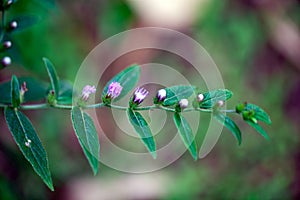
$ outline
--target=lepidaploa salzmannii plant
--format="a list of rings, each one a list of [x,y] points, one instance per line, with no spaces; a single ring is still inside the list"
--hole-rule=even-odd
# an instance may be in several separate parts
[[[94,174],[97,174],[99,166],[100,145],[98,135],[93,120],[85,111],[87,109],[100,109],[104,107],[121,110],[127,113],[128,120],[154,159],[157,157],[156,152],[156,143],[149,126],[142,114],[143,111],[156,109],[173,114],[174,123],[180,134],[183,143],[196,161],[198,157],[196,141],[191,128],[188,122],[182,114],[190,112],[203,112],[212,114],[215,119],[230,130],[240,146],[242,140],[242,135],[240,129],[232,119],[225,114],[236,114],[241,116],[243,120],[251,126],[260,134],[265,138],[270,139],[264,129],[260,126],[259,122],[271,124],[270,117],[263,109],[256,105],[248,103],[243,103],[239,104],[233,109],[229,110],[224,108],[225,103],[234,94],[226,89],[219,89],[206,92],[202,92],[197,86],[185,85],[180,85],[159,89],[154,97],[149,97],[149,91],[142,87],[136,87],[140,76],[141,68],[137,65],[130,66],[112,78],[103,88],[101,97],[96,97],[102,102],[94,104],[89,104],[90,97],[96,93],[96,87],[86,82],[86,85],[78,95],[73,105],[73,87],[68,82],[59,80],[55,69],[50,60],[43,58],[50,81],[50,87],[44,86],[32,78],[28,78],[12,76],[11,81],[0,84],[0,91],[2,91],[0,98],[0,108],[3,108],[7,125],[17,145],[24,156],[32,166],[35,172],[39,175],[50,190],[54,190],[47,154],[33,126],[28,117],[23,114],[21,110],[54,109],[66,109],[71,111],[71,119],[74,131],[85,155],[92,169]],[[31,24],[34,20],[31,17],[6,20],[6,14],[13,4],[17,2],[16,0],[1,0],[0,10],[2,14],[0,38],[0,51],[4,56],[0,57],[1,68],[9,66],[13,61],[10,55],[6,54],[8,49],[12,48],[13,44],[10,34]],[[132,91],[132,95],[128,102],[128,106],[121,106],[117,104],[117,101],[124,97]],[[153,98],[153,104],[148,106],[143,106],[143,101],[147,98]],[[36,105],[31,103],[38,100],[45,102]]]
[[[89,98],[96,93],[96,87],[88,84],[84,87],[77,97],[76,104],[72,104],[72,86],[67,87],[70,91],[62,91],[66,83],[59,80],[55,68],[49,60],[44,57],[44,61],[50,80],[50,88],[47,93],[35,93],[37,85],[29,78],[17,78],[14,74],[10,82],[2,83],[0,87],[2,91],[6,90],[10,94],[0,98],[0,107],[4,108],[5,119],[11,133],[15,141],[23,154],[33,167],[35,171],[43,180],[48,187],[52,190],[54,189],[49,168],[47,155],[37,134],[30,121],[22,112],[22,110],[44,109],[46,108],[67,109],[71,111],[71,119],[75,133],[94,174],[98,173],[98,159],[100,151],[100,145],[97,132],[92,118],[84,111],[87,109],[99,109],[105,107],[126,111],[130,123],[154,159],[157,157],[156,152],[156,143],[149,126],[142,114],[142,111],[156,109],[173,113],[174,123],[178,130],[184,144],[196,161],[198,157],[197,150],[197,145],[191,128],[188,122],[182,114],[190,112],[200,112],[211,113],[216,120],[229,129],[240,145],[242,141],[242,135],[240,130],[236,123],[229,117],[225,114],[237,114],[241,116],[243,120],[255,129],[265,138],[270,139],[264,129],[260,126],[259,121],[271,124],[270,116],[263,109],[256,105],[248,103],[244,103],[238,104],[233,110],[224,109],[225,102],[232,97],[233,93],[226,89],[221,89],[205,92],[198,92],[201,90],[197,86],[185,85],[178,85],[166,88],[161,88],[153,98],[153,105],[147,106],[142,106],[143,102],[146,98],[151,98],[148,91],[141,87],[136,87],[142,69],[137,65],[130,66],[112,78],[105,86],[102,92],[101,103],[89,104]],[[121,106],[117,104],[117,101],[132,91],[132,95],[128,102],[128,106]],[[29,104],[29,101],[40,100],[44,98],[44,103],[36,104]]]

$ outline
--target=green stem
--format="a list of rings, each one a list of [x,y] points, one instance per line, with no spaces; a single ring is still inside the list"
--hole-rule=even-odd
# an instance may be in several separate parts
[[[50,105],[46,103],[41,103],[43,104],[36,104],[22,105],[18,108],[21,110],[33,110],[44,109],[53,108],[70,110],[75,106],[71,105],[64,105],[60,104]],[[100,108],[104,107],[108,107],[113,109],[122,110],[127,110],[129,107],[122,106],[110,104],[99,103],[97,104],[96,104],[81,106],[84,109]],[[134,110],[141,111],[152,110],[156,109],[157,110],[163,110],[169,112],[175,112],[177,111],[173,108],[166,107],[159,105],[153,105],[149,106],[139,107],[134,108]],[[213,111],[212,109],[192,108],[187,108],[182,111],[183,112],[189,112],[198,111],[208,113],[212,113]],[[220,110],[221,112],[230,113],[234,113],[237,111],[233,110]],[[11,105],[1,104],[0,103],[0,107],[6,107]]]

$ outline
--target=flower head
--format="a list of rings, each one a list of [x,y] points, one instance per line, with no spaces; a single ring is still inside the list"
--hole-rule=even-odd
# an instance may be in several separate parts
[[[188,103],[189,103],[187,99],[182,99],[179,101],[179,105],[181,109],[184,109],[188,107]]]
[[[82,99],[85,101],[87,101],[90,95],[90,94],[94,94],[96,91],[96,87],[94,86],[87,85],[83,88],[82,93]]]
[[[116,98],[120,95],[123,88],[120,84],[121,83],[116,82],[112,82],[112,84],[111,82],[108,88],[108,91],[106,96],[112,99]]]
[[[133,103],[139,104],[143,102],[143,101],[149,93],[146,89],[142,88],[137,88],[134,93],[133,99]]]
[[[166,90],[164,89],[160,89],[157,93],[157,97],[156,95],[158,102],[161,102],[165,100],[166,96]]]

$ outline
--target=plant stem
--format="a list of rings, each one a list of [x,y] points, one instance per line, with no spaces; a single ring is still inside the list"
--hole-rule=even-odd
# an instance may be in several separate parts
[[[46,103],[42,103],[40,104],[36,104],[22,105],[18,108],[21,110],[30,110],[47,109],[52,108],[70,110],[75,106],[73,105],[64,105],[60,104],[50,105]],[[98,104],[94,104],[82,106],[80,106],[84,109],[89,109],[107,107],[114,109],[121,110],[126,110],[130,107],[115,105],[111,104],[97,103]],[[132,109],[139,111],[154,110],[154,109],[159,110],[163,110],[169,112],[175,112],[177,111],[173,108],[165,107],[161,105],[150,105],[152,106],[137,107]],[[187,108],[182,111],[183,112],[189,112],[198,111],[206,113],[212,113],[213,111],[212,109],[194,108]],[[237,111],[233,110],[220,110],[221,112],[228,113],[234,113]],[[0,104],[0,108],[9,106],[11,105],[4,104]]]

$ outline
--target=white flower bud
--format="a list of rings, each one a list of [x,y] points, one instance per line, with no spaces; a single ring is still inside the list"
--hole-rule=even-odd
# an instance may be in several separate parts
[[[14,29],[17,28],[18,24],[16,21],[12,21],[10,24],[10,28]]]
[[[186,99],[182,99],[179,101],[179,105],[181,109],[184,109],[188,107],[188,100]]]
[[[224,101],[220,100],[217,102],[218,107],[220,107],[224,106]]]
[[[11,64],[11,58],[7,56],[5,56],[1,61],[1,62],[3,66],[7,66]]]
[[[13,2],[13,0],[8,0],[6,4],[9,5],[11,5]]]
[[[198,102],[202,102],[204,99],[204,95],[201,93],[197,95],[197,100]]]
[[[161,102],[165,100],[166,96],[166,90],[164,89],[160,89],[157,93],[157,98],[159,102]]]
[[[3,42],[3,47],[6,48],[10,48],[12,46],[12,42],[10,41],[7,41]]]

